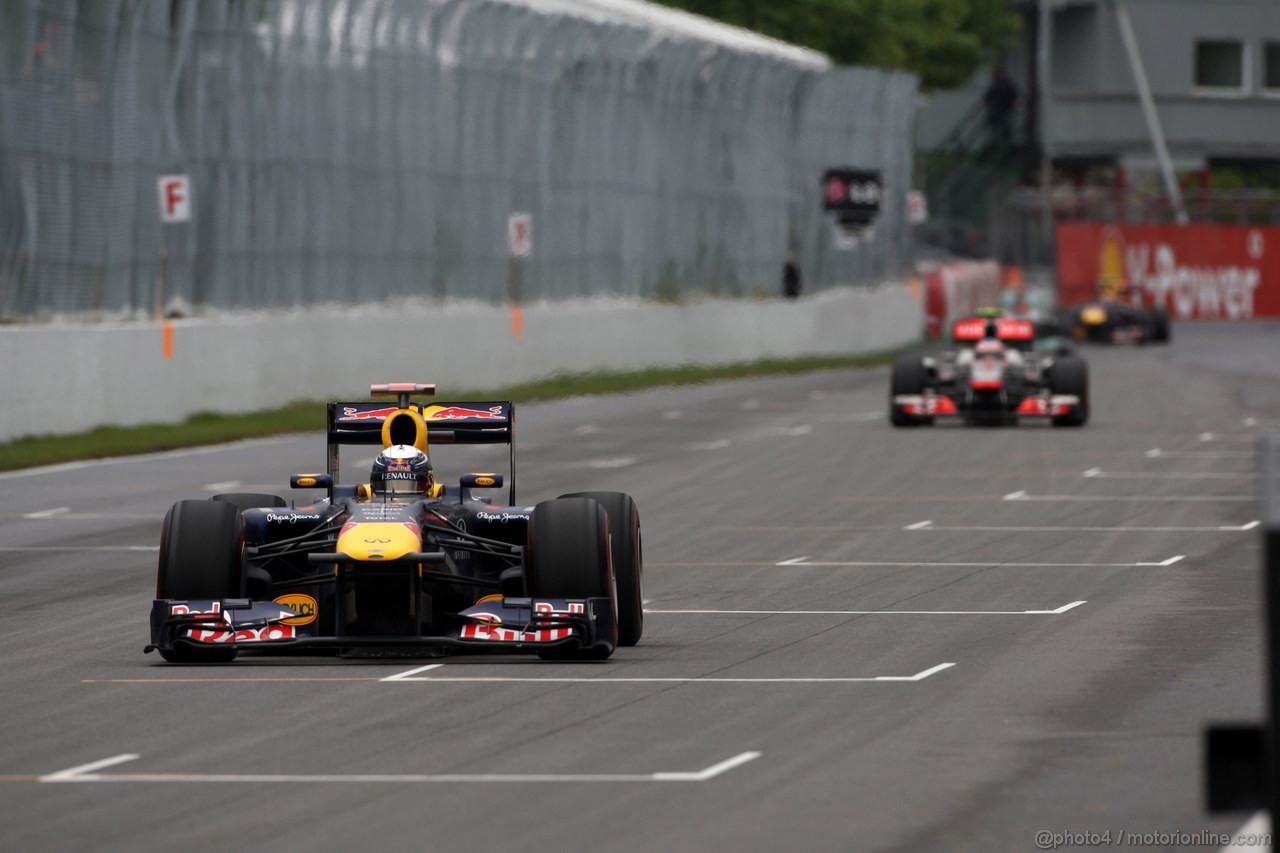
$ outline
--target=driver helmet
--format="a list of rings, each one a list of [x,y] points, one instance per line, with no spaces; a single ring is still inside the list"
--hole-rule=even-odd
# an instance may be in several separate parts
[[[433,470],[430,460],[425,452],[411,445],[392,445],[381,451],[375,459],[370,477],[370,486],[373,493],[390,494],[429,494],[434,484]]]
[[[993,338],[986,338],[978,343],[975,347],[975,355],[979,357],[988,356],[1002,356],[1005,351],[1004,345],[1000,340]]]

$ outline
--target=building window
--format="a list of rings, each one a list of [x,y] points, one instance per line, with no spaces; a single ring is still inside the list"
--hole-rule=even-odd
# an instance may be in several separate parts
[[[1280,94],[1280,42],[1268,41],[1264,47],[1264,88]]]
[[[1195,46],[1195,88],[1210,91],[1242,91],[1246,88],[1245,71],[1246,67],[1244,46],[1242,42],[1231,40],[1199,40]]]

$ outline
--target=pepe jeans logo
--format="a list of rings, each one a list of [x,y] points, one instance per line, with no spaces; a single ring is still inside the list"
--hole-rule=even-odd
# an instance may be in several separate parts
[[[319,521],[321,517],[319,513],[276,513],[268,512],[265,519],[269,522],[292,523],[311,521]]]
[[[528,515],[524,514],[507,512],[497,513],[492,513],[484,511],[480,511],[476,514],[478,519],[485,521],[506,522],[514,520],[518,520],[523,521],[528,519]]]

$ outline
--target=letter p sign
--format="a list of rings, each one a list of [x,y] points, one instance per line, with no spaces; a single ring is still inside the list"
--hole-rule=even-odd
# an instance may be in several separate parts
[[[175,223],[186,222],[190,220],[190,199],[191,195],[189,178],[185,175],[165,175],[158,179],[159,202],[161,219],[163,223]]]

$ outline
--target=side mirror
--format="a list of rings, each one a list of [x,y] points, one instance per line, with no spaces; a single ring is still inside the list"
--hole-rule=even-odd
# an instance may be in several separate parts
[[[298,474],[290,477],[290,488],[295,489],[332,489],[333,485],[333,480],[331,476],[327,474]]]
[[[470,473],[463,475],[460,479],[460,484],[462,488],[498,488],[503,485],[504,479],[502,474],[490,473]]]

